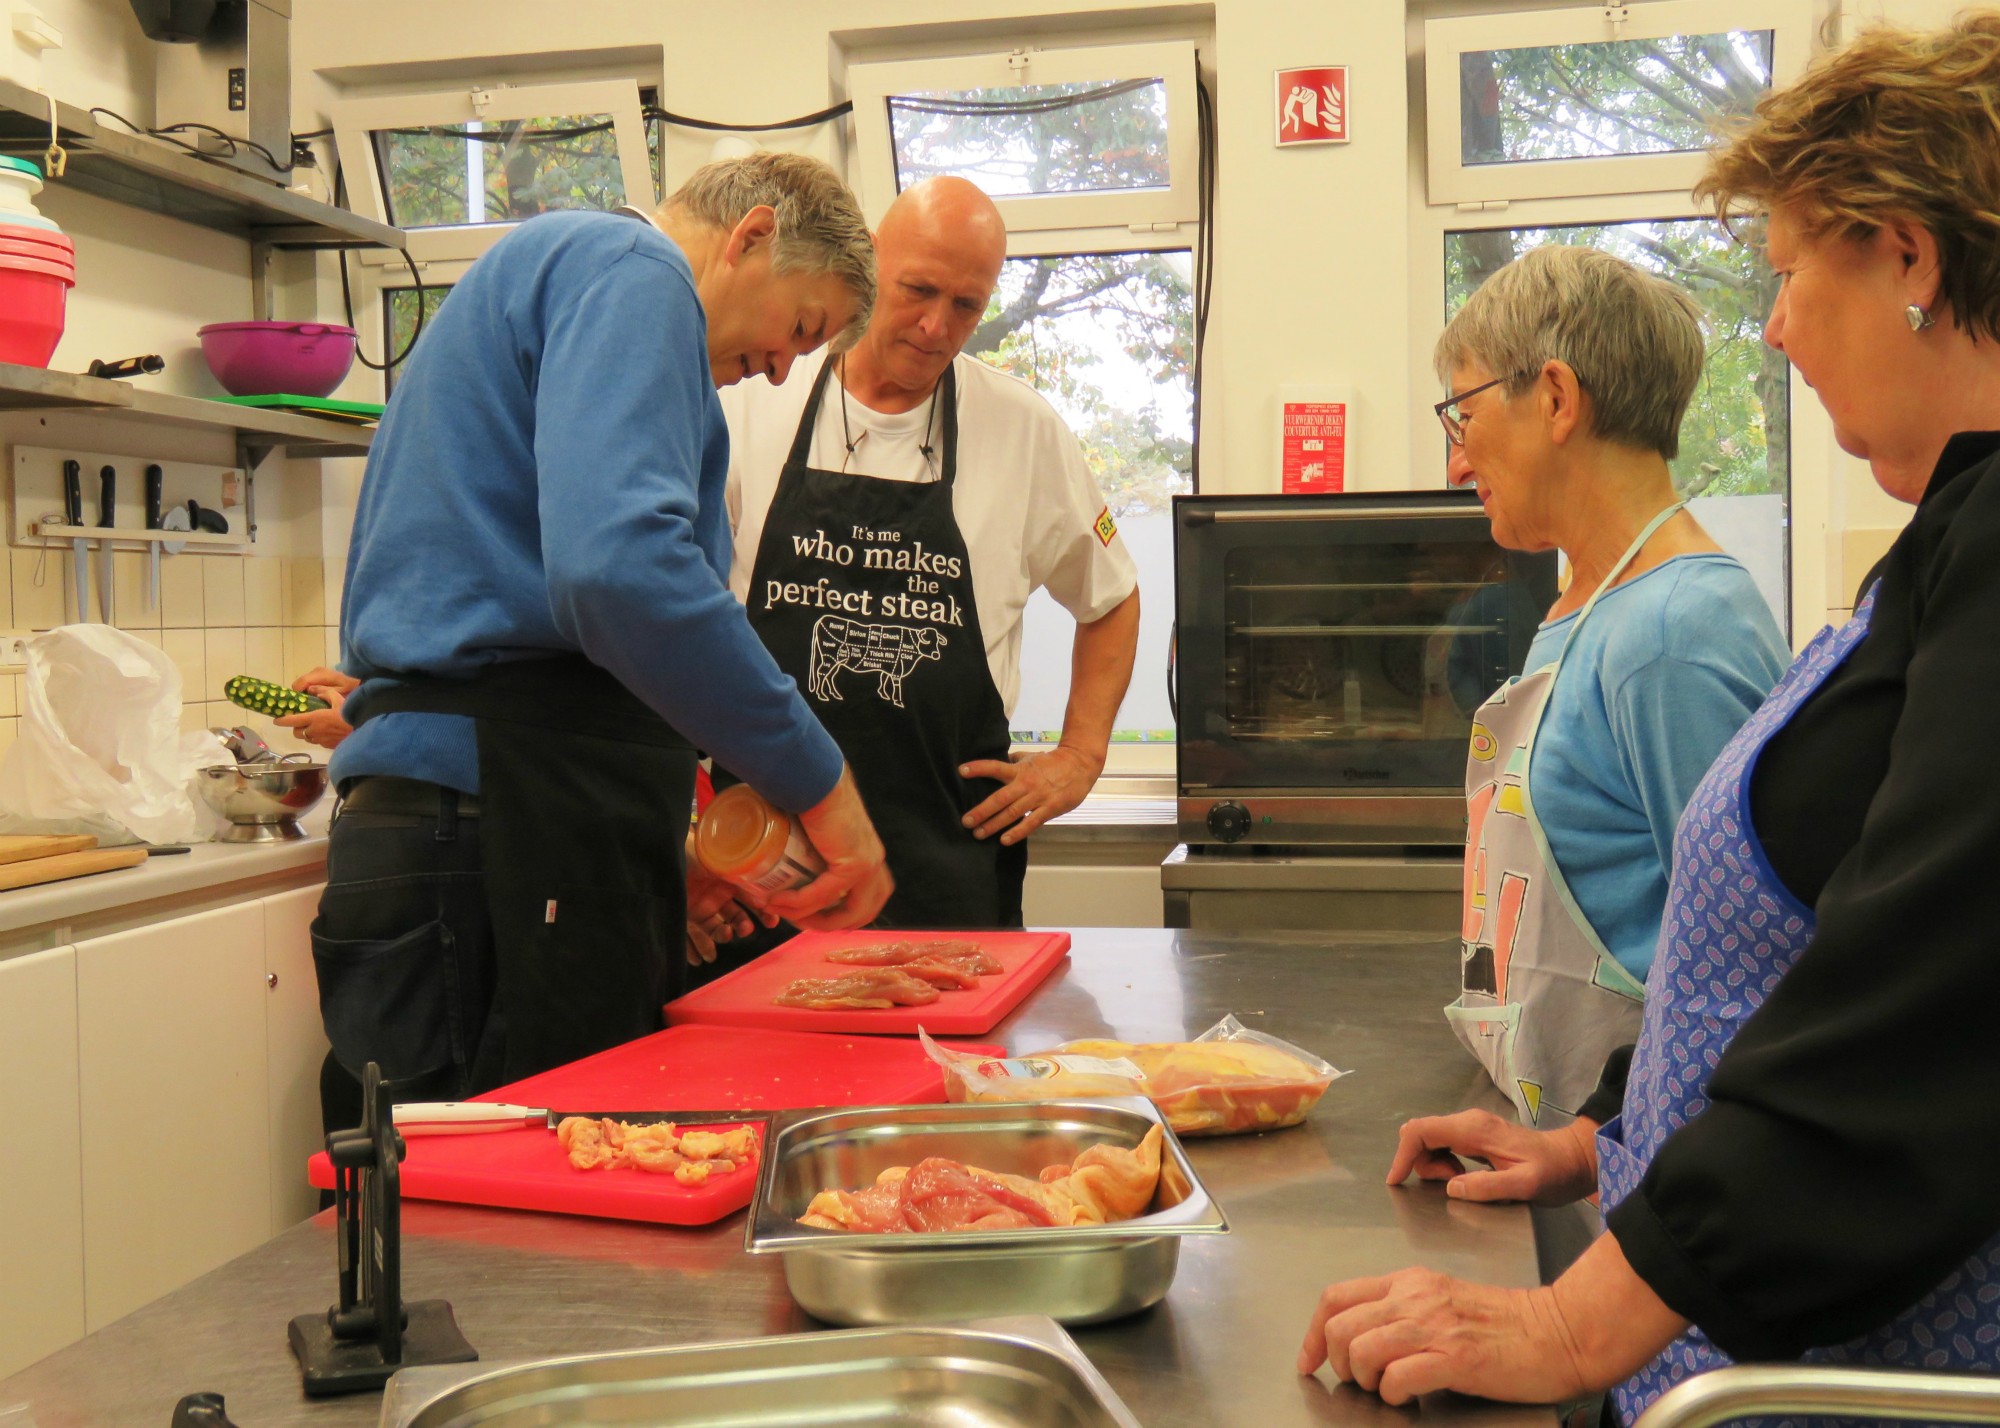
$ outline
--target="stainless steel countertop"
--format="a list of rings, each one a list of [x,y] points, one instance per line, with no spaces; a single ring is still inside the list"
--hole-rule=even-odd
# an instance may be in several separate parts
[[[1537,1282],[1533,1233],[1525,1209],[1449,1202],[1436,1186],[1386,1187],[1381,1181],[1398,1123],[1411,1115],[1504,1104],[1454,1042],[1439,1010],[1456,991],[1455,945],[1441,940],[1091,929],[1076,931],[1072,957],[992,1038],[1025,1052],[1083,1035],[1154,1041],[1196,1035],[1228,1012],[1357,1072],[1332,1087],[1304,1127],[1263,1136],[1189,1142],[1192,1159],[1231,1220],[1231,1234],[1187,1243],[1167,1301],[1127,1321],[1072,1332],[1143,1424],[1406,1428],[1410,1415],[1355,1389],[1297,1376],[1292,1364],[1311,1306],[1324,1283],[1416,1265],[1515,1287]],[[777,1260],[744,1255],[741,1214],[699,1231],[413,1202],[404,1205],[405,1294],[450,1299],[464,1332],[486,1361],[787,1333],[819,1328],[789,1301]],[[306,1401],[284,1338],[289,1317],[324,1308],[335,1297],[331,1215],[323,1215],[0,1383],[0,1419],[19,1404],[41,1428],[75,1424],[163,1428],[182,1393],[216,1390],[240,1427],[375,1424],[378,1396]],[[1470,1428],[1550,1428],[1552,1413],[1440,1395],[1423,1406],[1424,1417]]]

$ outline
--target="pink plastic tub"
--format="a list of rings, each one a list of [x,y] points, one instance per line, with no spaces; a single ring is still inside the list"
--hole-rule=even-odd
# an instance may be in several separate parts
[[[0,255],[0,362],[46,368],[64,330],[67,291],[74,285],[73,272],[36,260]]]
[[[356,343],[355,329],[337,324],[245,321],[205,325],[198,332],[204,357],[218,382],[234,396],[280,394],[325,397],[338,387],[352,365]]]

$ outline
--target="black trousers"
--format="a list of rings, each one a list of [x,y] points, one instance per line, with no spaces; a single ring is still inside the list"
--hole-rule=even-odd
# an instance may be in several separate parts
[[[327,887],[311,932],[323,1021],[332,1049],[321,1070],[322,1121],[327,1130],[354,1127],[361,1119],[360,1069],[371,1060],[379,1063],[398,1100],[456,1100],[492,1088],[475,1083],[473,1069],[493,1000],[496,973],[492,933],[480,856],[478,819],[457,816],[457,793],[441,787],[436,815],[342,812],[331,827]]]

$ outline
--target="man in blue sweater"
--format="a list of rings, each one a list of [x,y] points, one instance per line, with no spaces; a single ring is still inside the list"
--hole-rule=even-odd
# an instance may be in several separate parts
[[[713,753],[800,821],[827,863],[825,875],[771,905],[801,927],[838,928],[870,921],[891,891],[882,848],[838,751],[751,629],[728,588],[727,437],[714,389],[755,373],[781,383],[794,360],[826,342],[845,347],[865,326],[874,298],[873,252],[854,199],[828,167],[800,155],[764,154],[706,166],[655,213],[555,213],[525,222],[473,266],[432,321],[395,390],[372,449],[357,511],[342,608],[343,666],[362,681],[344,707],[355,728],[331,764],[345,801],[332,833],[328,885],[313,932],[323,1018],[333,1050],[321,1082],[328,1127],[356,1123],[359,1071],[376,1061],[401,1100],[459,1099],[655,1030],[684,977],[682,939],[690,892],[682,859],[697,749]],[[721,903],[721,890],[695,883],[696,913]]]

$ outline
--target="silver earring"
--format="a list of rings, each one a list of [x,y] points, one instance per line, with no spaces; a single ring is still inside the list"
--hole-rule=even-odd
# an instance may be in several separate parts
[[[1928,311],[1918,304],[1912,303],[1906,307],[1905,313],[1910,329],[1914,332],[1920,332],[1934,325],[1935,319]]]

